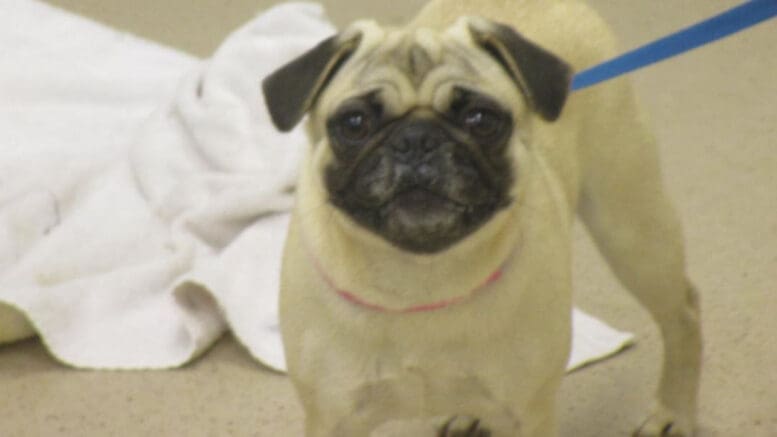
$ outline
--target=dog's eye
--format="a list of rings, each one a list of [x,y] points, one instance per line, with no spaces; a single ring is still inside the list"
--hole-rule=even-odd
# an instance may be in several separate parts
[[[359,110],[352,110],[342,115],[339,120],[340,132],[345,139],[352,142],[357,142],[365,140],[370,134],[372,127],[372,121],[370,117],[365,111]]]
[[[502,132],[504,125],[503,117],[497,112],[491,109],[483,107],[477,107],[467,110],[463,115],[462,122],[465,128],[474,136],[483,139],[490,139],[496,137]]]

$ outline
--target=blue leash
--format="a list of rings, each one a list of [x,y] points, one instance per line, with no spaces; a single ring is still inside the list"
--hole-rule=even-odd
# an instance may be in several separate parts
[[[747,28],[769,19],[777,16],[777,0],[750,0],[741,5],[694,25],[576,74],[572,81],[571,90],[577,90],[582,89],[613,78],[693,49]]]

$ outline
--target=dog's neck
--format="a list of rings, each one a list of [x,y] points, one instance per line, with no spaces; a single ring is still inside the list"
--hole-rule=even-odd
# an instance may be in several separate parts
[[[336,211],[329,210],[326,218],[301,214],[296,218],[301,222],[302,240],[311,262],[330,288],[337,291],[340,296],[356,304],[389,312],[416,312],[441,308],[463,301],[497,281],[506,262],[517,249],[520,227],[512,225],[512,210],[502,211],[479,232],[478,238],[468,238],[442,253],[433,255],[417,255],[406,252],[393,246],[366,230],[347,222],[348,218]]]
[[[491,285],[500,280],[503,273],[503,266],[501,266],[495,271],[480,285],[474,289],[464,294],[456,296],[452,296],[442,300],[436,301],[432,301],[405,306],[391,307],[367,300],[361,293],[348,290],[339,287],[335,280],[326,272],[319,261],[310,253],[308,253],[312,262],[320,276],[331,289],[335,293],[344,300],[356,306],[369,310],[384,313],[404,314],[421,313],[442,310],[449,307],[467,302],[472,298],[489,289]]]

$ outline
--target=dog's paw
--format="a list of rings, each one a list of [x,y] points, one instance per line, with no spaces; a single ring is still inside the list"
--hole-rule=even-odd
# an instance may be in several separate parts
[[[491,432],[482,425],[479,419],[475,419],[458,416],[454,416],[441,427],[437,435],[439,437],[491,437]]]
[[[693,437],[694,419],[677,414],[665,407],[659,405],[654,411],[637,430],[633,433],[633,437]]]

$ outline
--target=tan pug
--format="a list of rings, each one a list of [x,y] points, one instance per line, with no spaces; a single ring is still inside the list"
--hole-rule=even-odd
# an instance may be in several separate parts
[[[645,305],[661,328],[665,344],[663,369],[655,409],[635,434],[641,436],[692,436],[700,368],[701,341],[696,293],[686,276],[680,224],[661,184],[655,140],[642,118],[629,84],[621,79],[568,95],[572,73],[615,54],[610,30],[589,7],[577,1],[432,0],[410,26],[389,29],[368,21],[358,22],[272,74],[264,82],[266,101],[277,127],[288,131],[307,114],[311,144],[299,178],[298,196],[283,261],[280,319],[289,373],[306,412],[306,436],[364,437],[389,420],[444,417],[438,436],[557,436],[556,395],[569,354],[571,313],[570,228],[577,212],[620,280]]]

